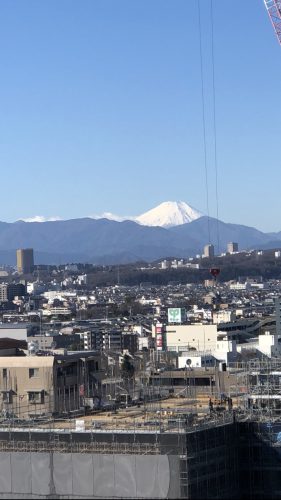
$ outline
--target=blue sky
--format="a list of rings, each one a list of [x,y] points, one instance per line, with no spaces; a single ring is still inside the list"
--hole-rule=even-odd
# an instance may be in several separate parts
[[[38,215],[74,218],[108,211],[122,215],[137,215],[164,201],[183,200],[203,212],[207,212],[205,183],[198,16],[198,0],[49,0],[43,3],[36,0],[1,0],[0,5],[0,114],[1,220],[10,221]],[[281,230],[280,108],[281,52],[262,0],[213,0],[216,96],[219,213],[221,220],[254,226],[265,231]],[[206,129],[210,216],[216,216],[212,80],[210,20],[210,0],[201,0],[202,39],[206,109]]]

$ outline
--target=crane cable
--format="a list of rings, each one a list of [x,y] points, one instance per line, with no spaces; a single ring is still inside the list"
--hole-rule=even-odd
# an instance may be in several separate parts
[[[210,6],[211,28],[211,43],[212,65],[212,75],[213,97],[213,118],[214,140],[214,152],[215,174],[215,184],[216,206],[217,233],[217,239],[218,253],[220,253],[220,245],[219,222],[219,212],[218,189],[218,172],[217,149],[217,137],[216,114],[216,97],[215,74],[214,49],[214,29],[213,6],[213,0],[211,0]]]
[[[209,194],[208,179],[207,158],[206,135],[206,128],[205,105],[204,88],[203,71],[203,67],[202,44],[202,38],[201,17],[200,0],[197,1],[198,7],[198,15],[199,35],[200,57],[200,62],[201,84],[201,89],[202,111],[203,135],[204,157],[205,179],[206,199],[207,209],[208,235],[209,243],[211,243],[210,230],[210,225],[209,202]]]
[[[211,32],[211,52],[212,74],[213,119],[214,150],[215,180],[216,215],[217,243],[217,252],[220,253],[220,244],[219,221],[219,208],[218,185],[218,172],[217,149],[217,135],[216,102],[215,68],[214,45],[214,29],[213,6],[213,0],[210,0],[210,10]],[[204,83],[203,62],[202,39],[202,32],[201,13],[200,0],[197,1],[198,9],[199,39],[200,43],[200,62],[201,84],[202,115],[203,129],[204,158],[205,174],[206,197],[207,207],[208,232],[209,242],[211,242],[210,229],[209,195],[208,169],[207,156],[206,131],[206,121],[205,104]]]

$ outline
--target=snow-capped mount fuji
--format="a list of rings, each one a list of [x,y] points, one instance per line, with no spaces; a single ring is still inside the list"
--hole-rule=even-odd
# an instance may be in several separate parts
[[[183,201],[175,202],[177,201],[168,201],[162,203],[154,208],[138,216],[121,216],[106,212],[101,215],[94,215],[90,217],[97,220],[102,218],[119,222],[129,220],[144,226],[156,226],[165,228],[169,228],[191,222],[203,216],[203,214]]]
[[[168,201],[162,203],[156,207],[135,218],[135,222],[137,222],[142,225],[151,226],[158,226],[166,228],[172,227],[180,225],[191,222],[203,216],[203,214],[183,201],[175,202],[177,201]]]

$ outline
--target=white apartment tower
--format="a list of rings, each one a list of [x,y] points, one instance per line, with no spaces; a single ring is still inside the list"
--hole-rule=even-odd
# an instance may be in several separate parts
[[[208,258],[214,257],[214,246],[211,244],[209,244],[204,246],[204,250],[203,257]]]
[[[238,252],[238,243],[234,242],[229,242],[227,245],[227,253],[231,253]]]

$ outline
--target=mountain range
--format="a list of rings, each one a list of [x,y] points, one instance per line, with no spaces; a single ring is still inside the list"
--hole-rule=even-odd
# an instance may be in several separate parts
[[[183,202],[166,202],[139,217],[140,221],[130,220],[117,221],[104,218],[83,218],[67,220],[58,220],[43,222],[29,222],[19,221],[12,223],[0,222],[0,264],[15,264],[16,249],[33,247],[35,255],[35,264],[61,264],[69,262],[86,262],[98,264],[110,264],[143,261],[150,261],[167,257],[173,257],[186,258],[198,254],[202,254],[203,248],[209,241],[209,230],[212,242],[217,250],[218,235],[220,252],[225,251],[227,243],[233,241],[238,243],[240,250],[270,248],[281,248],[281,233],[264,233],[254,228],[236,224],[225,223],[203,215]],[[188,219],[191,221],[182,223]]]

